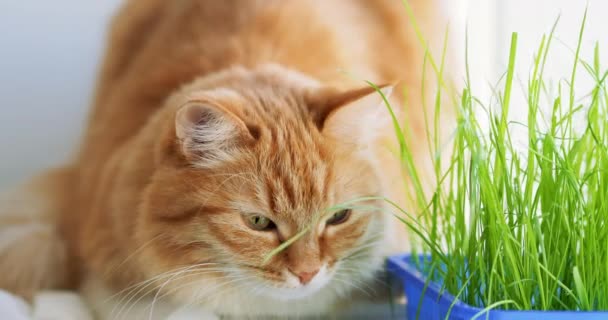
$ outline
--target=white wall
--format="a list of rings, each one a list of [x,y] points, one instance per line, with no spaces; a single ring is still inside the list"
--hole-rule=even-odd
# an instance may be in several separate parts
[[[0,0],[0,188],[8,186],[49,166],[63,163],[73,151],[79,140],[82,124],[87,112],[98,62],[103,45],[105,25],[119,0],[88,1],[76,0]]]
[[[0,0],[0,188],[11,185],[38,171],[66,160],[73,151],[79,140],[83,122],[88,110],[95,76],[103,44],[103,39],[107,21],[120,0],[97,0],[93,1],[73,0]],[[520,31],[520,44],[518,70],[519,79],[525,82],[532,52],[537,48],[541,34],[549,29],[558,14],[562,13],[557,38],[574,47],[584,8],[588,1],[590,9],[586,40],[583,47],[584,55],[589,56],[595,40],[605,39],[608,28],[608,19],[604,16],[608,9],[608,0],[444,0],[452,17],[452,42],[464,43],[464,23],[468,20],[471,68],[474,88],[483,93],[489,81],[495,81],[499,73],[505,70],[510,31]],[[554,76],[567,75],[572,65],[572,54],[556,41],[553,53],[553,63],[548,73]],[[513,108],[526,108],[521,99]],[[608,47],[603,53],[607,62]],[[462,56],[462,45],[456,54]]]
[[[608,20],[606,16],[608,9],[608,1],[600,0],[511,0],[507,1],[497,1],[497,15],[500,22],[497,34],[497,44],[498,60],[504,62],[508,53],[508,40],[512,31],[517,31],[519,35],[520,51],[520,58],[527,59],[525,65],[530,65],[532,54],[537,48],[543,32],[547,34],[558,17],[559,21],[557,27],[551,55],[553,62],[550,66],[548,76],[557,77],[564,75],[569,75],[572,67],[580,27],[586,7],[588,7],[588,16],[582,46],[582,57],[592,59],[593,49],[596,41],[601,41],[603,45],[608,45]],[[608,57],[608,47],[603,50],[604,62]]]
[[[548,34],[555,21],[559,19],[546,72],[547,78],[559,79],[570,74],[574,58],[573,52],[576,46],[579,30],[585,9],[588,5],[589,9],[581,56],[592,59],[593,49],[596,41],[600,41],[607,46],[608,24],[605,14],[608,10],[608,0],[510,0],[506,1],[496,0],[462,0],[467,8],[465,21],[468,25],[469,41],[469,59],[474,85],[479,89],[496,80],[507,68],[511,32],[518,32],[517,73],[519,81],[526,81],[533,56],[539,45],[543,34]],[[603,61],[608,61],[608,48],[602,52]],[[463,42],[464,33],[459,34]]]
[[[563,90],[567,92],[574,61],[574,55],[585,10],[588,6],[588,14],[581,49],[580,58],[588,62],[593,62],[593,53],[596,41],[600,41],[601,58],[605,67],[608,60],[608,37],[608,19],[604,16],[608,9],[608,0],[512,0],[506,1],[468,0],[469,28],[469,35],[473,44],[470,58],[474,92],[487,103],[490,92],[490,84],[495,85],[497,80],[507,69],[511,32],[518,32],[518,44],[514,90],[512,95],[510,120],[525,124],[527,113],[527,104],[525,88],[532,69],[534,56],[541,42],[543,34],[549,34],[554,23],[559,19],[551,46],[544,78],[549,89],[555,91],[559,81]],[[575,88],[577,101],[590,92],[595,83],[579,63]],[[518,125],[510,127],[517,146],[525,148],[527,142],[526,129]],[[547,109],[552,106],[545,101],[541,106]],[[503,84],[496,89],[503,90]]]

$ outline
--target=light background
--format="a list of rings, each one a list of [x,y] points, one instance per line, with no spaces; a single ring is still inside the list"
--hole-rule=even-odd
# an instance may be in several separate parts
[[[68,159],[79,142],[84,120],[87,114],[97,69],[104,43],[105,26],[120,0],[97,0],[93,1],[71,0],[0,0],[0,189],[10,186],[47,167],[61,164]]]
[[[0,189],[10,186],[47,167],[61,164],[72,155],[78,143],[91,98],[94,81],[104,43],[103,39],[108,20],[121,0],[84,1],[80,0],[0,0]],[[608,10],[607,0],[443,0],[451,21],[451,40],[455,45],[454,53],[461,58],[465,21],[468,27],[471,68],[474,88],[480,94],[488,93],[488,82],[494,82],[505,68],[511,30],[520,32],[518,75],[520,80],[525,81],[533,52],[537,47],[543,32],[547,32],[561,12],[561,18],[556,38],[574,48],[585,5],[589,4],[588,26],[582,56],[590,58],[595,41],[607,38],[608,20],[605,15]],[[556,41],[548,74],[557,77],[567,75],[572,67],[573,54],[566,47]],[[515,96],[513,108],[525,109],[525,104]]]

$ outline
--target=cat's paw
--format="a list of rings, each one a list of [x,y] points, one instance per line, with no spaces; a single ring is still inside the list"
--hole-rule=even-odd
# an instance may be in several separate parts
[[[76,293],[60,292],[43,292],[36,295],[33,304],[33,320],[92,320],[93,318],[88,307]]]

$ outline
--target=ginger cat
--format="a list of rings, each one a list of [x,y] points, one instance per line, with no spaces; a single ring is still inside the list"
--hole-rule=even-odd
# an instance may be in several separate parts
[[[387,254],[404,249],[403,226],[388,214],[385,202],[371,198],[350,208],[336,206],[357,198],[386,196],[397,200],[403,193],[399,165],[385,143],[392,134],[392,120],[379,94],[361,80],[382,84],[385,95],[397,84],[391,103],[399,112],[408,114],[410,130],[422,138],[421,81],[423,50],[418,43],[401,0],[240,0],[129,0],[114,21],[88,128],[79,154],[73,165],[42,179],[40,185],[54,192],[38,196],[53,200],[38,216],[44,228],[28,230],[14,244],[0,248],[0,256],[13,258],[0,262],[0,286],[27,296],[40,289],[80,286],[84,280],[100,283],[113,294],[124,289],[126,303],[144,295],[233,317],[304,316],[324,315],[347,302],[360,290],[372,286]],[[410,1],[419,23],[429,31],[440,21],[436,2],[427,0]],[[0,218],[0,224],[5,230],[34,223]],[[265,262],[268,253],[298,234],[299,238]],[[402,109],[402,86],[408,87],[407,110]],[[26,265],[33,255],[39,257],[38,265]],[[48,243],[42,253],[38,243]]]

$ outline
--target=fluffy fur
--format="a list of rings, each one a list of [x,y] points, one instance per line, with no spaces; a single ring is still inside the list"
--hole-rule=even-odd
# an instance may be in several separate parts
[[[354,209],[346,222],[332,226],[326,222],[334,212],[326,209],[359,197],[386,196],[399,200],[403,193],[399,165],[390,152],[392,123],[379,95],[359,79],[408,88],[409,96],[394,95],[393,103],[401,115],[407,113],[410,129],[419,140],[423,137],[421,103],[422,48],[418,46],[400,0],[272,1],[128,0],[112,25],[107,56],[103,65],[93,109],[83,144],[74,165],[53,181],[62,181],[48,228],[26,230],[18,235],[54,245],[36,270],[22,269],[18,258],[5,248],[15,265],[0,265],[0,285],[21,292],[70,284],[67,269],[102,283],[112,292],[126,292],[121,304],[130,304],[147,294],[153,301],[164,300],[201,307],[218,314],[233,316],[290,316],[326,314],[362,291],[370,290],[388,252],[403,249],[403,226],[389,217],[381,200],[368,200],[357,205],[380,208],[375,210]],[[423,27],[436,23],[435,4],[428,0],[410,1]],[[276,230],[254,231],[245,222],[251,214],[266,216],[276,224]],[[308,227],[302,237],[264,264],[265,254]],[[18,277],[38,274],[32,281],[7,284],[6,271],[23,273]],[[405,110],[399,107],[404,98],[409,108]]]
[[[46,288],[54,288],[61,289],[74,286],[77,276],[76,268],[70,258],[65,239],[58,231],[58,218],[66,208],[67,202],[65,198],[69,193],[74,171],[70,168],[52,170],[38,177],[8,194],[4,194],[0,200],[2,207],[0,211],[0,288],[4,289],[31,300],[39,289]]]

